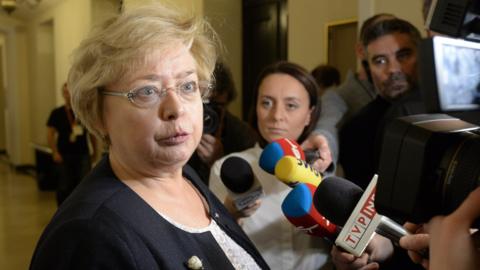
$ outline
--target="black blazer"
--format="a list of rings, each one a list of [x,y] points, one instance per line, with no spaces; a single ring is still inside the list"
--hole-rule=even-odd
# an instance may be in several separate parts
[[[159,215],[132,190],[123,183],[114,175],[107,156],[105,157],[60,207],[40,238],[31,262],[30,269],[187,269],[186,262],[194,255],[201,259],[204,269],[234,269],[210,232],[192,234],[175,227]],[[246,235],[216,197],[208,189],[190,167],[184,167],[184,176],[190,180],[205,198],[210,208],[210,215],[217,223],[232,239],[246,250],[263,270],[269,268],[261,256]]]

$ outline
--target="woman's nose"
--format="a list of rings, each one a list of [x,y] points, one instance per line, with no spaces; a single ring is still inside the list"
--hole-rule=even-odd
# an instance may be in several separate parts
[[[273,106],[271,111],[271,115],[274,120],[279,121],[283,120],[284,118],[285,113],[281,106],[276,105],[274,106]]]
[[[167,90],[163,96],[160,104],[159,113],[161,119],[167,121],[176,120],[179,116],[183,114],[185,110],[184,104],[181,99],[181,97],[176,93],[178,92],[174,91]]]

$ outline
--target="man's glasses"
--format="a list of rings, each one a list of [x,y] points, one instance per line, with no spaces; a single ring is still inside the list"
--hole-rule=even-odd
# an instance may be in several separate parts
[[[192,101],[201,96],[200,95],[199,92],[206,93],[209,87],[209,83],[206,81],[186,81],[188,82],[183,82],[174,87],[164,88],[160,88],[156,85],[150,85],[144,86],[127,91],[121,92],[113,91],[101,90],[101,94],[105,95],[126,97],[130,102],[137,106],[142,108],[146,108],[151,107],[157,105],[166,94],[170,90],[175,91],[182,101]]]

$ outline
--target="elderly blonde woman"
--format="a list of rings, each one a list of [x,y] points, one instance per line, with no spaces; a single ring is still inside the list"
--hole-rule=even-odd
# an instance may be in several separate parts
[[[197,175],[185,165],[199,143],[202,133],[202,98],[205,94],[216,59],[214,35],[205,22],[183,16],[175,11],[157,5],[135,9],[107,22],[87,38],[76,51],[68,82],[71,88],[73,109],[87,128],[108,143],[109,153],[61,206],[39,240],[31,264],[31,269],[263,269],[268,267],[251,242],[217,199],[201,182]]]

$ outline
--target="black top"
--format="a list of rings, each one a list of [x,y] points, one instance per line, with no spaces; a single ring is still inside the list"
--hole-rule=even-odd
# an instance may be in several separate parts
[[[392,104],[379,96],[378,96],[363,108],[344,125],[340,131],[339,135],[340,141],[340,162],[344,170],[345,177],[359,186],[363,189],[367,187],[374,173],[374,147],[377,134],[377,130],[383,118]]]
[[[108,157],[104,157],[95,168],[61,206],[41,236],[32,259],[30,269],[187,269],[186,262],[193,256],[200,258],[205,269],[234,269],[210,232],[198,233],[189,233],[174,226],[163,218],[134,192],[114,175],[109,162]],[[189,179],[204,197],[209,207],[211,216],[224,231],[237,243],[247,251],[262,269],[269,268],[259,253],[239,226],[219,201],[198,178],[195,172],[187,166],[184,170],[184,176]]]
[[[368,104],[356,115],[348,122],[344,125],[340,133],[340,160],[344,169],[346,178],[359,186],[365,190],[374,174],[376,173],[379,158],[389,158],[387,157],[379,157],[386,125],[395,118],[410,115],[425,113],[425,108],[422,98],[421,93],[418,89],[414,89],[409,93],[391,103],[387,101],[379,96]],[[413,263],[408,256],[407,251],[399,247],[395,247],[394,253],[391,259],[381,265],[379,269],[390,270],[400,270],[407,269],[411,270],[424,269],[421,265]]]
[[[53,110],[50,115],[47,122],[47,126],[55,129],[58,133],[57,145],[57,149],[61,155],[69,155],[88,154],[89,152],[87,140],[87,130],[82,126],[83,131],[83,135],[77,136],[75,142],[70,142],[70,137],[72,130],[71,121],[75,121],[73,112],[70,108],[70,114],[72,118],[70,121],[67,114],[66,106],[61,106]]]
[[[365,190],[376,171],[378,166],[379,154],[381,150],[385,126],[395,118],[415,114],[425,113],[425,107],[422,99],[421,92],[417,89],[413,89],[408,94],[392,102],[387,101],[380,96],[377,97],[363,108],[343,126],[339,133],[340,143],[340,162],[344,170],[345,177],[359,186]]]

